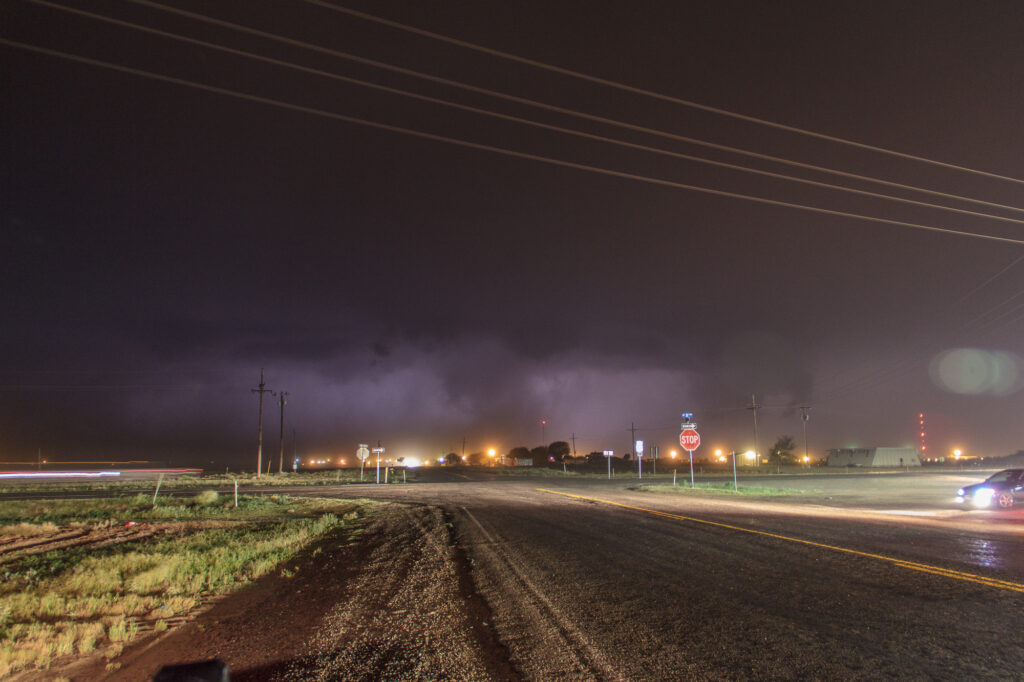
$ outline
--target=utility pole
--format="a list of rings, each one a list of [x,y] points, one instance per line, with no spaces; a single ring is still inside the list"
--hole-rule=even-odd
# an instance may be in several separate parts
[[[287,403],[286,397],[291,393],[283,391],[279,394],[280,416],[280,441],[279,464],[279,474],[283,474],[283,460],[285,432],[284,431],[284,408]]]
[[[576,457],[575,433],[573,431],[571,439],[572,440],[573,456]]]
[[[803,432],[805,444],[805,450],[804,461],[806,466],[809,466],[808,444],[807,437],[807,423],[809,419],[809,415],[808,413],[811,408],[808,406],[800,406],[801,413],[801,417],[803,425]]]
[[[759,465],[760,456],[759,453],[758,430],[757,425],[757,410],[762,407],[758,404],[757,405],[755,394],[752,394],[751,405],[745,409],[752,410],[753,416],[753,422],[755,446],[754,453],[755,451],[755,465]]]
[[[635,423],[631,422],[630,433],[631,431],[631,440],[630,449],[633,453],[638,465],[638,478],[642,478],[642,458],[636,450],[636,441],[635,434],[636,430]]]
[[[465,461],[466,438],[465,436],[464,436],[462,440],[461,461]]]
[[[262,431],[263,425],[263,394],[269,392],[273,395],[273,391],[265,387],[264,371],[261,367],[261,374],[259,386],[255,389],[251,389],[251,393],[257,393],[259,397],[258,402],[259,415],[258,430],[258,441],[257,456],[258,460],[257,467],[257,478],[261,478],[262,460],[262,445],[263,435]]]

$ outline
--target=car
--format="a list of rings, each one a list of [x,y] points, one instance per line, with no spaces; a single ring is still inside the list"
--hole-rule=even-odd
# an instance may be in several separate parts
[[[1018,496],[1024,504],[1024,469],[1005,469],[994,474],[984,481],[980,483],[960,488],[957,492],[956,503],[981,509],[988,508],[1010,509],[1017,503]]]

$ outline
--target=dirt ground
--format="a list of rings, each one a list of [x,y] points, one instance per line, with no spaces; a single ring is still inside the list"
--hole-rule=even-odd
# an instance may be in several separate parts
[[[195,618],[167,632],[140,638],[109,665],[103,660],[82,661],[22,679],[121,680],[150,680],[162,665],[217,658],[229,664],[232,680],[319,680],[436,679],[459,680],[518,679],[507,663],[507,656],[488,626],[490,615],[485,602],[474,592],[467,559],[455,542],[453,526],[438,507],[411,507],[391,504],[370,516],[360,538],[347,542],[342,532],[324,539],[286,567],[295,574],[288,578],[280,571],[214,603]]]

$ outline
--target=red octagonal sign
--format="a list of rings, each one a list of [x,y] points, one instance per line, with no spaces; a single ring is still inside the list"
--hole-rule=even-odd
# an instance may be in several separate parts
[[[681,433],[679,441],[682,448],[688,451],[694,451],[699,447],[701,439],[697,431],[693,429],[687,429]]]

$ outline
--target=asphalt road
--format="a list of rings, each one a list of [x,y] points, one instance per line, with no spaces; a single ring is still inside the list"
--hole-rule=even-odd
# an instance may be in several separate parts
[[[974,475],[807,478],[787,485],[811,492],[795,497],[723,499],[719,496],[663,494],[628,490],[637,482],[557,479],[512,480],[444,473],[424,474],[419,485],[362,488],[341,492],[440,506],[449,512],[471,564],[475,586],[493,610],[491,626],[513,666],[525,679],[918,678],[923,679],[1018,678],[1024,668],[1024,647],[1018,630],[1024,607],[1024,512],[965,512],[950,508],[952,491]]]

